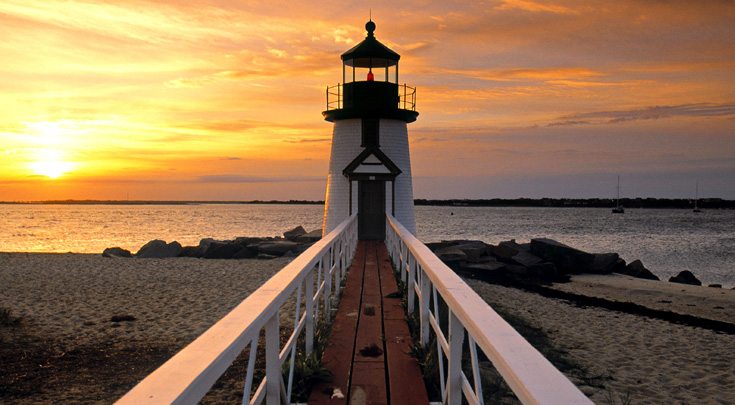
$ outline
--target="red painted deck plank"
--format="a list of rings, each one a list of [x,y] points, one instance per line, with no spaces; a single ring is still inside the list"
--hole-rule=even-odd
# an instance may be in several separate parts
[[[399,298],[384,298],[384,331],[386,343],[386,351],[388,380],[391,403],[396,404],[428,404],[428,396],[421,371],[416,359],[409,354],[413,344],[405,317],[405,313]],[[382,243],[378,250],[378,254],[383,291],[388,293],[397,291],[397,285],[386,247]]]
[[[351,368],[351,362],[344,359],[351,359],[353,355],[354,343],[360,303],[362,293],[363,271],[365,259],[365,246],[359,243],[355,255],[346,278],[346,284],[341,296],[339,306],[322,359],[322,364],[333,373],[333,381],[329,384],[321,384],[313,388],[308,404],[343,404],[347,402],[346,397],[348,390],[349,379]],[[334,387],[338,387],[345,395],[345,399],[331,399]]]
[[[389,294],[398,290],[384,242],[361,241],[351,267],[323,358],[323,364],[335,374],[333,384],[324,384],[314,389],[309,400],[309,404],[345,404],[348,399],[329,399],[333,388],[338,386],[352,404],[427,404],[428,400],[418,362],[409,355],[412,343],[400,298],[384,298]],[[374,357],[361,355],[359,350],[374,343],[383,353]]]

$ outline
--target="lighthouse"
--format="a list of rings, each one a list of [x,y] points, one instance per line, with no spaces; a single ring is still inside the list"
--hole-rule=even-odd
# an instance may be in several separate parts
[[[326,88],[326,109],[322,114],[326,120],[333,123],[332,143],[326,191],[323,231],[325,235],[354,213],[358,216],[358,238],[364,240],[381,240],[385,238],[386,213],[393,215],[406,229],[415,234],[415,220],[407,124],[415,121],[418,115],[415,107],[416,89],[405,84],[399,85],[399,55],[377,40],[375,36],[376,23],[370,21],[366,24],[367,36],[363,41],[342,55],[342,83]]]

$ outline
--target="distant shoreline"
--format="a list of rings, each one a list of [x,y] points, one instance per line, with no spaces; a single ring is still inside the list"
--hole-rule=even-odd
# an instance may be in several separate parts
[[[549,207],[572,208],[609,208],[615,205],[614,199],[606,198],[588,198],[584,199],[558,198],[518,198],[516,199],[418,199],[414,200],[415,205],[420,206],[490,207]],[[324,200],[259,200],[237,201],[153,200],[48,200],[46,201],[0,201],[0,205],[185,205],[218,204],[224,205],[251,204],[311,205],[324,205]],[[662,198],[623,198],[619,200],[622,206],[629,208],[693,209],[693,199],[683,198],[674,199]],[[735,200],[727,200],[719,198],[703,198],[698,200],[698,206],[703,209],[735,209]]]

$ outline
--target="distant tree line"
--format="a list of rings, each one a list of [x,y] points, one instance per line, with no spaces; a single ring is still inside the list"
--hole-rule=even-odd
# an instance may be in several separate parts
[[[608,198],[588,198],[584,199],[554,198],[542,198],[538,199],[526,198],[511,199],[418,199],[414,200],[415,205],[426,206],[459,206],[482,207],[588,207],[603,208],[615,206],[615,200]],[[260,200],[238,201],[164,201],[142,200],[50,200],[48,201],[8,202],[0,202],[0,204],[52,204],[75,205],[184,205],[207,204],[283,204],[306,205],[324,205],[324,200]],[[635,198],[622,198],[619,203],[626,208],[672,208],[685,209],[692,208],[694,204],[694,199]],[[735,200],[727,200],[719,198],[703,198],[698,201],[699,208],[706,209],[735,209]]]
[[[603,198],[572,199],[566,198],[543,198],[537,199],[523,198],[515,199],[449,199],[445,200],[419,199],[414,200],[415,205],[434,206],[460,206],[483,207],[585,207],[602,208],[615,206],[615,199]],[[626,208],[678,208],[682,209],[693,208],[694,199],[637,198],[620,198],[620,204]],[[735,200],[726,200],[719,198],[705,198],[698,201],[699,208],[708,209],[735,209]]]

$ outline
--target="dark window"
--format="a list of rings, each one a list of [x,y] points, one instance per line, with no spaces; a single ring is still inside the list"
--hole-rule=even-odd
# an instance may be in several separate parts
[[[379,147],[379,119],[362,119],[362,147]]]

